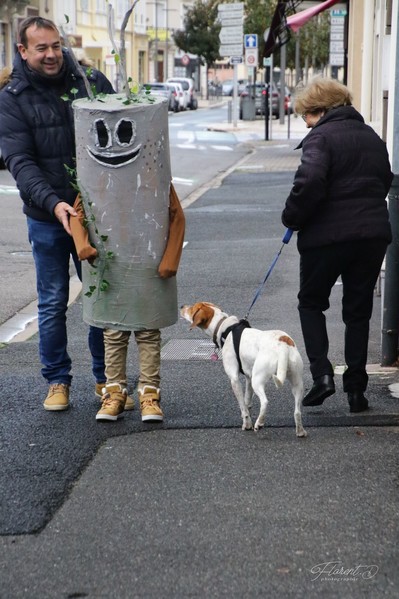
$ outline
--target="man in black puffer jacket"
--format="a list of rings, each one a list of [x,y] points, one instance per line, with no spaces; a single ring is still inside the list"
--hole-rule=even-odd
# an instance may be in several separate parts
[[[40,17],[28,17],[20,26],[18,50],[10,80],[0,92],[0,144],[6,165],[16,181],[23,203],[23,210],[27,217],[29,236],[36,268],[39,315],[40,356],[43,376],[50,385],[44,404],[46,410],[63,410],[69,407],[69,396],[71,361],[67,351],[66,314],[69,292],[69,264],[71,255],[80,277],[80,266],[70,232],[69,217],[76,214],[73,206],[77,193],[72,187],[75,164],[75,148],[73,115],[71,104],[74,99],[87,96],[85,82],[67,51],[61,47],[60,34],[54,23]],[[93,372],[99,387],[105,382],[103,331],[92,326],[89,331],[89,345],[93,360]],[[113,93],[112,86],[103,74],[94,69],[86,75],[95,93]]]
[[[304,406],[317,406],[335,392],[333,367],[328,359],[328,339],[324,311],[328,309],[331,289],[340,275],[343,286],[342,312],[345,329],[345,357],[347,368],[343,375],[344,390],[348,395],[350,412],[360,412],[368,409],[368,403],[364,395],[368,380],[366,369],[370,318],[372,313],[374,289],[391,235],[386,199],[393,177],[385,144],[352,106],[352,98],[348,89],[335,80],[319,78],[312,82],[297,95],[294,109],[303,117],[311,131],[299,146],[303,150],[301,162],[282,215],[284,225],[298,232],[298,247],[300,254],[300,272],[299,311],[306,350],[314,383],[312,388],[302,401]]]

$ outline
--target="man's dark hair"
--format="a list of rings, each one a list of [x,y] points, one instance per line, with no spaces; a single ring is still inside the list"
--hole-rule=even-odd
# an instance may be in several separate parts
[[[37,28],[42,28],[51,29],[59,33],[58,29],[54,22],[48,19],[43,18],[39,16],[30,16],[22,21],[19,30],[19,41],[26,49],[28,45],[27,34],[27,29],[33,25],[36,25]]]

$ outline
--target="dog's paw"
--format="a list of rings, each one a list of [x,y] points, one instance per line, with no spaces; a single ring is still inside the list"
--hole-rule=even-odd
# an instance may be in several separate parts
[[[307,437],[307,432],[303,429],[302,429],[298,431],[297,430],[296,435],[297,437],[301,437],[303,438]]]
[[[244,420],[242,426],[242,430],[253,430],[253,425],[251,419],[249,418]]]
[[[262,421],[260,421],[259,418],[255,423],[254,430],[256,433],[259,429],[263,428],[265,423]]]

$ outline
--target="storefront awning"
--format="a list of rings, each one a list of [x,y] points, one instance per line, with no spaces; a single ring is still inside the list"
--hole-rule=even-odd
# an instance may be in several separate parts
[[[287,18],[287,24],[290,29],[295,33],[313,17],[323,11],[331,7],[335,4],[343,0],[327,0],[319,4],[297,13]]]

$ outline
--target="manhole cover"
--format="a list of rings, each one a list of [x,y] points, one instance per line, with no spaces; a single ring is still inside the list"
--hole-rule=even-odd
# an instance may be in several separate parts
[[[212,341],[207,339],[173,339],[166,343],[161,352],[161,358],[165,360],[209,360],[214,353],[221,359],[221,354]]]

